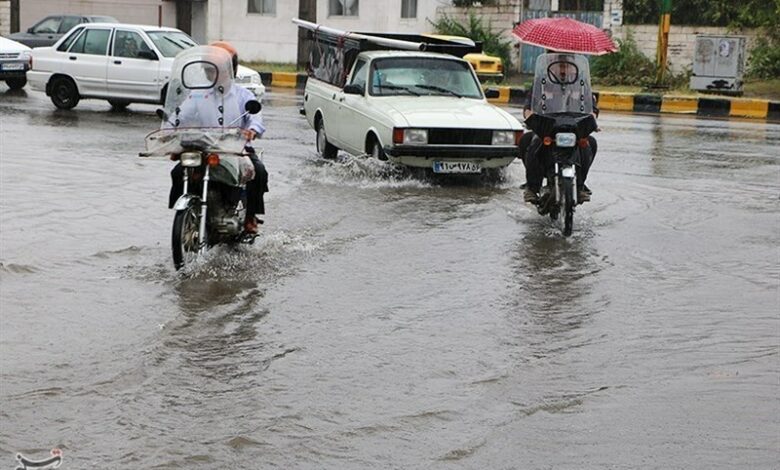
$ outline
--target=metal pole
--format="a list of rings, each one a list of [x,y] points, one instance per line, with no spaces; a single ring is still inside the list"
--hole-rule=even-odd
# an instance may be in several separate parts
[[[20,32],[20,0],[11,0],[10,5],[10,33]]]
[[[668,46],[668,39],[670,28],[670,21],[672,6],[672,0],[661,0],[661,11],[659,23],[659,27],[657,51],[657,68],[656,85],[659,86],[662,84],[666,70]]]

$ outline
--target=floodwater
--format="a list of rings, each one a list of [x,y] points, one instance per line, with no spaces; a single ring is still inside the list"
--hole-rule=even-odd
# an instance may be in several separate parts
[[[34,92],[11,93],[0,84],[0,464],[11,469],[16,453],[44,459],[55,446],[63,450],[63,468],[218,468],[689,469],[778,468],[780,452],[780,126],[770,123],[603,113],[599,154],[589,181],[594,199],[576,212],[574,235],[564,240],[558,227],[522,203],[523,165],[512,164],[502,182],[441,182],[403,176],[380,162],[346,157],[335,163],[319,161],[314,154],[314,135],[298,112],[301,95],[275,90],[264,100],[268,132],[262,143],[271,179],[266,224],[255,246],[218,249],[180,274],[173,270],[169,250],[171,213],[166,207],[170,162],[137,158],[145,134],[158,126],[153,107],[134,105],[126,112],[111,112],[106,102],[84,101],[72,112],[57,112],[45,96]]]

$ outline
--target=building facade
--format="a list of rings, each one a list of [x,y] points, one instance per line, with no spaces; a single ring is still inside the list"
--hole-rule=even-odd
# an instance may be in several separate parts
[[[0,36],[6,36],[11,33],[11,4],[10,0],[0,0]]]
[[[111,16],[124,23],[171,26],[176,26],[176,2],[167,0],[60,0],[56,1],[46,0],[20,0],[19,5],[19,26],[22,32],[46,16],[64,14],[93,15],[102,15]],[[0,0],[0,10],[3,3],[11,3],[6,0]]]

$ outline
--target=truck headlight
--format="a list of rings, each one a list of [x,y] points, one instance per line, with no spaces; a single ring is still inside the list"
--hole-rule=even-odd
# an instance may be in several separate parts
[[[515,131],[493,131],[492,136],[492,145],[501,145],[506,146],[515,145]]]
[[[183,152],[180,156],[180,162],[183,167],[196,167],[200,166],[202,161],[202,157],[200,152]]]
[[[258,74],[252,74],[250,77],[250,82],[253,84],[258,85],[262,85],[262,83],[261,76]]]
[[[557,133],[556,136],[556,147],[574,147],[576,143],[576,135],[573,133]]]
[[[428,144],[428,133],[426,129],[405,129],[403,137],[403,144]]]

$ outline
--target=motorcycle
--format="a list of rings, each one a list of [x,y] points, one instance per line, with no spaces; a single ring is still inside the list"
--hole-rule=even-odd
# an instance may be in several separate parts
[[[165,109],[158,109],[157,114],[163,121],[161,129],[146,136],[146,152],[139,153],[141,157],[168,156],[170,160],[179,162],[183,171],[183,192],[172,207],[175,212],[172,228],[172,255],[175,268],[180,269],[217,244],[253,243],[257,235],[247,233],[243,230],[246,211],[246,183],[254,179],[255,171],[246,149],[248,142],[242,130],[232,125],[247,114],[257,114],[261,109],[260,103],[254,100],[247,102],[243,114],[223,126],[231,115],[223,111],[238,104],[229,102],[228,90],[232,83],[232,66],[229,56],[221,49],[202,45],[179,54],[175,60]],[[209,122],[213,117],[217,122]]]
[[[536,134],[530,146],[537,154],[545,169],[545,181],[537,205],[539,215],[549,215],[552,220],[557,220],[562,214],[563,224],[562,231],[564,236],[571,236],[575,209],[578,204],[578,188],[582,186],[582,172],[581,168],[586,158],[591,158],[588,137],[599,128],[595,119],[587,58],[580,55],[554,53],[538,56],[533,91],[532,114],[525,121],[525,126]]]

